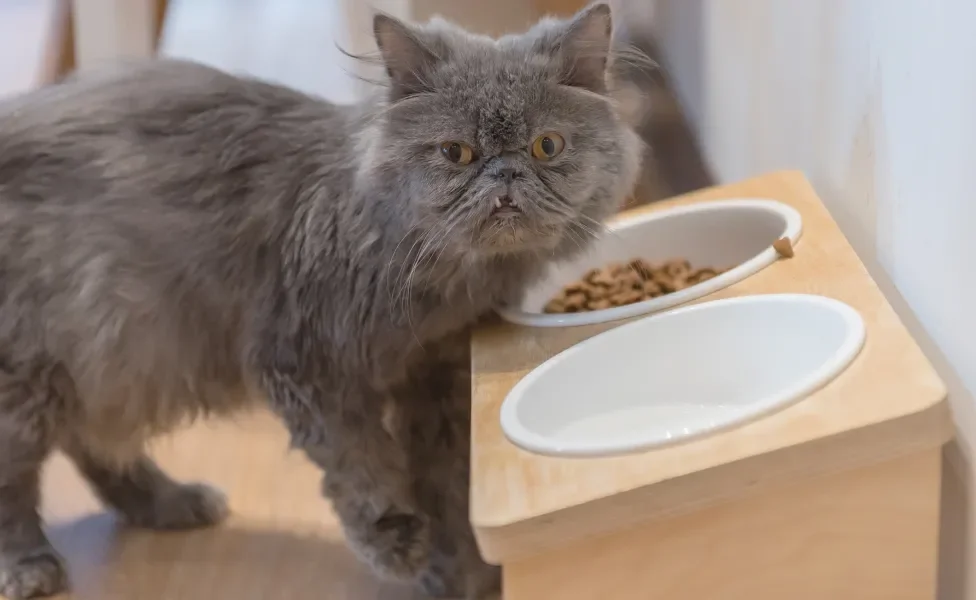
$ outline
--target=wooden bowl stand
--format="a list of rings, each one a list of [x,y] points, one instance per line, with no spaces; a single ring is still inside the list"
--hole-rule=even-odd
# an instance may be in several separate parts
[[[538,364],[573,344],[623,322],[582,327],[543,329],[496,323],[477,332],[473,340],[473,374],[471,518],[485,559],[504,566],[504,600],[847,600],[930,600],[935,599],[941,475],[940,448],[953,437],[945,386],[892,309],[805,178],[797,172],[784,172],[706,190],[631,211],[620,216],[722,198],[760,197],[780,200],[799,210],[805,223],[794,258],[780,260],[753,276],[698,301],[746,295],[783,292],[820,294],[842,300],[861,312],[867,327],[866,345],[850,367],[827,386],[793,406],[746,426],[671,447],[616,458],[562,459],[536,455],[518,449],[505,438],[499,424],[499,407],[512,386]]]

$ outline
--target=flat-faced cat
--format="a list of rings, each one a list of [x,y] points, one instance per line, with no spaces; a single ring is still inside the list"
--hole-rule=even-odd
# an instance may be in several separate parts
[[[427,353],[539,277],[549,261],[571,256],[582,248],[633,187],[640,161],[639,140],[621,121],[606,89],[611,20],[607,5],[595,4],[568,21],[545,20],[527,33],[494,40],[469,34],[440,21],[417,27],[378,15],[375,30],[390,86],[377,99],[343,108],[281,87],[230,75],[188,62],[162,60],[86,73],[0,105],[0,593],[18,599],[54,593],[66,586],[62,562],[43,535],[37,511],[39,466],[54,448],[73,458],[103,500],[136,527],[181,528],[215,524],[227,513],[221,495],[206,486],[176,483],[143,454],[146,440],[202,415],[225,415],[265,401],[284,421],[296,445],[325,470],[323,491],[331,499],[353,549],[381,574],[421,582],[436,591],[437,540],[447,538],[437,508],[425,511],[416,499],[433,492],[419,485],[410,464],[425,433],[404,441],[386,419],[390,402],[410,402],[410,390],[428,389],[409,378],[431,372]]]

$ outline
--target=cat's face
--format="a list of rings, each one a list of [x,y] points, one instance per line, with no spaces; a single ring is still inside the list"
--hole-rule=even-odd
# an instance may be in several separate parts
[[[492,39],[470,35],[440,21],[417,29],[383,17],[377,19],[377,36],[391,79],[391,103],[383,123],[374,172],[402,190],[412,225],[424,231],[434,247],[452,254],[484,256],[525,253],[549,257],[572,253],[601,228],[601,221],[617,209],[634,184],[640,161],[640,145],[634,133],[621,122],[606,92],[605,74],[610,42],[610,14],[606,5],[595,5],[568,22],[544,21],[524,35]]]

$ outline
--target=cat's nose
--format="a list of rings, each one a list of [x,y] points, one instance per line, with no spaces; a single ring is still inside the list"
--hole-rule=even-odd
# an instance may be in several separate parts
[[[496,177],[507,184],[511,184],[513,181],[522,177],[521,171],[513,167],[504,167],[497,172]]]

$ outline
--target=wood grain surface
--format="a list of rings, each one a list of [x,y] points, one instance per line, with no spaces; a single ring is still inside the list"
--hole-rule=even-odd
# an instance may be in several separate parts
[[[271,415],[261,413],[218,424],[202,423],[160,442],[153,453],[172,475],[182,480],[202,480],[215,484],[228,494],[233,514],[229,521],[218,528],[184,533],[163,533],[126,530],[100,506],[68,461],[57,455],[47,466],[44,479],[44,513],[54,545],[66,557],[74,589],[73,600],[409,600],[415,597],[410,590],[377,581],[346,548],[338,523],[319,493],[320,472],[297,452],[289,452],[286,432]]]
[[[936,448],[878,464],[786,485],[691,514],[651,522],[594,539],[588,539],[527,560],[505,564],[505,600],[591,600],[598,597],[616,600],[827,600],[935,600],[936,588],[937,550],[941,456]]]
[[[859,467],[942,445],[952,434],[944,384],[891,308],[803,175],[796,172],[780,172],[730,185],[712,188],[641,208],[621,216],[721,198],[752,197],[779,199],[800,211],[805,227],[794,258],[781,260],[749,278],[698,301],[752,294],[791,292],[822,294],[848,303],[860,312],[867,325],[867,341],[856,361],[837,378],[808,398],[762,420],[702,440],[622,457],[591,459],[563,459],[539,456],[518,449],[504,438],[499,422],[500,405],[514,384],[538,364],[573,344],[623,322],[575,328],[530,328],[498,323],[477,332],[473,340],[472,519],[484,554],[491,561],[502,563],[532,555],[589,536],[600,535],[638,524],[651,518],[693,511],[769,486]]]

